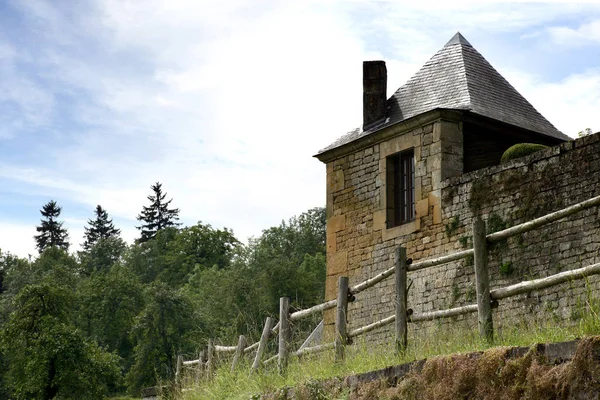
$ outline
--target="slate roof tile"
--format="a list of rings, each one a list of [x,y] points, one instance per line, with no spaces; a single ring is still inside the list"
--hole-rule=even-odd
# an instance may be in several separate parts
[[[320,154],[369,135],[389,126],[438,108],[445,109],[467,110],[474,113],[559,139],[566,140],[571,139],[558,130],[545,118],[496,71],[491,65],[461,34],[458,33],[440,50],[405,84],[398,89],[387,101],[386,119],[365,131],[359,127],[341,137],[329,146],[319,151]]]

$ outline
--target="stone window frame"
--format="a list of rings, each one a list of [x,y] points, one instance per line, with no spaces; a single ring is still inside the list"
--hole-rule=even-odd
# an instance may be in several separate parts
[[[387,185],[386,181],[387,167],[387,157],[397,153],[413,149],[414,153],[415,171],[417,171],[419,162],[421,161],[421,135],[408,131],[380,143],[380,148],[379,173],[378,178],[380,190],[380,200],[379,209],[374,213],[373,220],[373,230],[380,230],[384,241],[397,238],[420,230],[421,219],[417,211],[414,220],[392,227],[388,228],[387,223]],[[421,197],[421,179],[415,172],[414,190],[415,196],[415,208]]]
[[[386,194],[386,224],[388,229],[410,222],[416,218],[415,207],[415,170],[414,147],[401,152],[390,155],[386,157],[386,183],[387,187]]]

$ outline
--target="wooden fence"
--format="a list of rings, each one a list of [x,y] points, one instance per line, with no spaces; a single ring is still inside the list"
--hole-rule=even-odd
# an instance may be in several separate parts
[[[448,254],[440,257],[415,262],[407,258],[405,247],[398,247],[395,253],[395,265],[379,274],[351,287],[347,276],[339,277],[337,298],[306,309],[290,313],[289,297],[280,298],[279,322],[274,326],[272,318],[266,318],[261,337],[258,342],[248,345],[244,336],[240,336],[236,346],[216,346],[212,338],[196,360],[185,361],[179,355],[175,380],[181,382],[184,367],[196,371],[187,377],[194,377],[197,383],[200,379],[210,378],[214,371],[217,353],[233,354],[231,370],[235,370],[244,356],[253,353],[254,357],[251,372],[277,360],[278,371],[283,374],[286,370],[290,356],[299,356],[321,352],[330,349],[335,349],[335,360],[343,360],[345,347],[356,337],[395,322],[395,342],[398,353],[407,348],[408,324],[477,312],[479,334],[489,341],[493,340],[493,323],[492,310],[498,306],[499,300],[596,274],[600,274],[600,263],[496,289],[490,291],[488,271],[488,253],[489,245],[559,220],[583,210],[600,205],[600,195],[588,200],[507,229],[486,235],[485,221],[476,218],[473,223],[473,248]],[[478,303],[447,309],[415,314],[407,305],[407,279],[408,273],[444,264],[472,256],[474,260],[476,297]],[[353,302],[359,293],[391,277],[395,276],[395,314],[362,327],[351,330],[347,329],[348,302]],[[310,338],[297,350],[291,351],[291,322],[336,308],[334,341],[314,346],[307,345]],[[278,334],[278,353],[264,360],[268,340]]]

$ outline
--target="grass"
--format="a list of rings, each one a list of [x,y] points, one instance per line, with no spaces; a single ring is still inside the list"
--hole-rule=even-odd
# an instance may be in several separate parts
[[[546,321],[537,321],[530,319],[513,324],[505,324],[504,328],[496,331],[494,343],[490,344],[480,338],[476,330],[467,326],[464,321],[453,325],[445,324],[435,324],[427,332],[409,337],[409,347],[403,355],[396,355],[391,345],[368,346],[363,340],[347,347],[345,361],[337,363],[333,363],[333,352],[331,351],[302,360],[291,359],[287,375],[282,376],[277,373],[275,363],[257,374],[249,374],[250,367],[248,359],[234,374],[229,371],[229,361],[224,362],[217,370],[213,380],[209,382],[203,382],[198,386],[192,386],[176,397],[183,400],[218,399],[244,399],[259,398],[259,394],[264,393],[284,392],[286,387],[294,387],[301,385],[310,389],[313,382],[336,377],[342,377],[435,356],[486,350],[498,346],[530,346],[536,343],[542,343],[566,341],[587,336],[600,334],[600,302],[591,298],[591,292],[588,292],[587,300],[583,301],[579,308],[578,319],[567,326],[550,318]],[[325,393],[316,392],[311,394],[312,398],[330,399]],[[315,390],[321,390],[321,385],[314,385]],[[474,318],[467,318],[471,323]]]

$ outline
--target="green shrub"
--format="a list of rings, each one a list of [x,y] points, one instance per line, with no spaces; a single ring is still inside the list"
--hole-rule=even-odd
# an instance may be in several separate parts
[[[507,149],[503,154],[501,158],[501,164],[517,158],[526,156],[543,149],[548,148],[548,146],[543,145],[539,144],[529,143],[520,143],[512,146]]]

